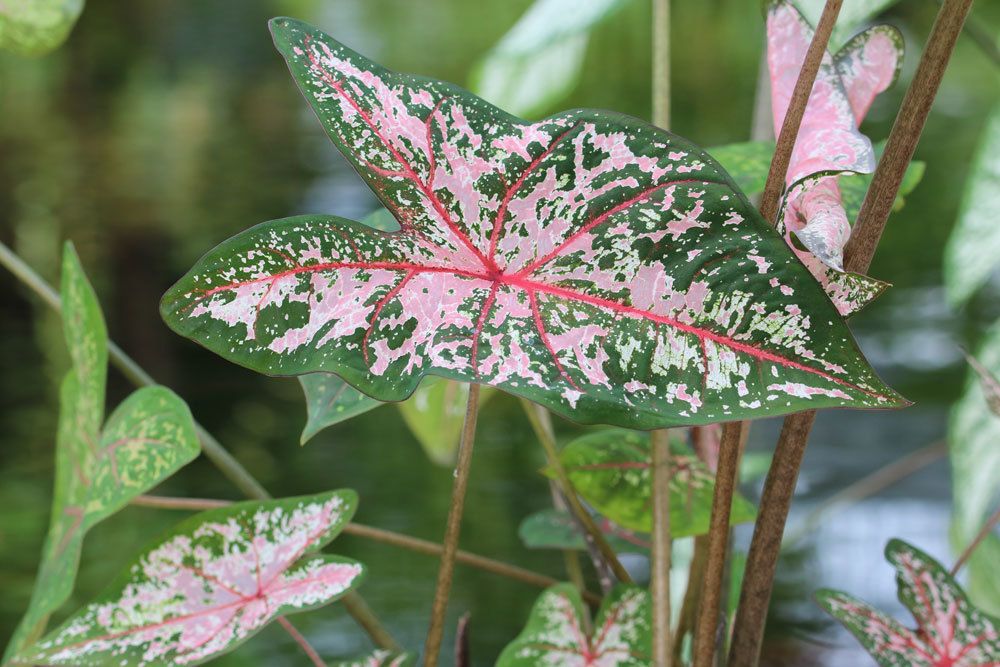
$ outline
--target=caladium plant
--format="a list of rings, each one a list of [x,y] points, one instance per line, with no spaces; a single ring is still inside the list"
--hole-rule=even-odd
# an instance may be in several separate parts
[[[570,111],[531,125],[512,117],[458,87],[433,80],[391,73],[302,22],[281,18],[271,22],[276,44],[332,139],[402,225],[398,233],[382,233],[348,220],[319,215],[272,221],[253,228],[213,249],[163,297],[162,314],[170,326],[229,359],[277,376],[329,370],[381,401],[405,399],[427,373],[501,387],[577,420],[643,428],[717,421],[831,406],[890,407],[905,403],[873,373],[824,293],[717,164],[693,144],[634,119],[601,111]]]
[[[14,660],[14,664],[93,666],[120,664],[142,667],[198,664],[238,646],[277,617],[322,606],[340,597],[359,584],[365,570],[358,562],[316,552],[333,539],[350,520],[358,504],[355,492],[344,490],[313,496],[258,502],[245,502],[201,513],[177,525],[168,535],[148,546],[99,597],[68,619],[63,625]]]
[[[104,421],[108,347],[107,331],[96,295],[87,279],[72,244],[67,243],[63,255],[61,292],[64,335],[72,365],[61,386],[56,442],[56,469],[51,520],[29,608],[5,651],[5,661],[39,636],[46,617],[60,607],[72,594],[84,536],[91,528],[124,507],[132,498],[156,486],[198,455],[200,449],[191,413],[184,401],[164,387],[146,387],[133,393]]]
[[[876,96],[895,82],[902,60],[902,39],[897,30],[888,26],[876,26],[856,36],[835,55],[825,53],[800,127],[786,178],[788,189],[779,228],[800,257],[826,289],[842,314],[848,315],[862,307],[882,292],[886,285],[863,276],[844,274],[843,269],[843,250],[852,228],[844,210],[836,174],[868,173],[874,170],[875,162],[871,142],[857,129]],[[767,17],[768,48],[767,52],[775,133],[779,133],[800,70],[813,35],[811,27],[789,0],[771,0]],[[795,247],[793,236],[804,246],[804,251]]]
[[[649,435],[620,429],[615,429],[588,434],[568,443],[560,452],[561,462],[575,488],[586,501],[602,514],[623,527],[648,533],[652,531],[652,456]],[[708,531],[714,492],[714,477],[707,467],[679,437],[671,437],[670,530],[672,537],[682,537],[703,534]],[[754,520],[755,507],[741,495],[735,494],[731,511],[731,523],[735,524]]]
[[[1000,663],[1000,623],[973,607],[953,576],[939,563],[920,550],[900,540],[891,540],[886,549],[886,557],[896,570],[899,599],[912,613],[917,624],[915,631],[847,594],[828,590],[818,591],[817,597],[821,605],[852,632],[882,667],[997,667]]]
[[[597,616],[592,635],[584,629],[590,626],[586,621],[588,613],[576,588],[569,584],[559,584],[545,591],[535,603],[524,630],[501,654],[496,667],[540,667],[544,665],[559,665],[563,667],[611,666],[622,667],[648,667],[651,663],[651,614],[649,594],[645,590],[632,586],[618,586],[603,602]]]

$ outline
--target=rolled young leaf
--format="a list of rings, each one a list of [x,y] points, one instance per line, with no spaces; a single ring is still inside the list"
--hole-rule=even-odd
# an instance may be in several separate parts
[[[344,558],[316,553],[342,530],[356,511],[357,497],[353,491],[343,490],[313,496],[236,504],[191,516],[145,549],[99,597],[68,619],[63,625],[15,660],[15,664],[73,665],[81,667],[120,664],[143,667],[199,664],[237,647],[277,617],[322,606],[338,598],[359,584],[364,572],[362,564]]]
[[[746,418],[823,407],[890,407],[906,404],[876,376],[860,354],[846,326],[815,281],[709,156],[685,140],[620,114],[574,110],[531,125],[517,120],[458,87],[432,80],[390,73],[304,23],[278,18],[271,23],[277,47],[335,143],[400,222],[401,232],[383,233],[347,220],[317,215],[266,222],[225,242],[208,254],[164,296],[161,311],[169,326],[230,360],[276,376],[329,370],[379,400],[400,400],[412,393],[425,373],[491,385],[533,400],[577,421],[645,428]]]

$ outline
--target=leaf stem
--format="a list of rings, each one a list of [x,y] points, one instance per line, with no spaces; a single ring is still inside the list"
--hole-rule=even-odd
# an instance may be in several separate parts
[[[609,566],[613,574],[621,583],[633,584],[631,577],[618,560],[617,556],[593,518],[580,501],[560,459],[556,446],[555,437],[548,413],[545,408],[521,398],[522,405],[541,445],[545,451],[548,463],[557,476],[557,481],[564,496],[569,504],[572,513],[581,524],[599,551],[603,561]]]
[[[737,421],[724,424],[721,437],[709,531],[707,535],[707,551],[701,604],[699,608],[693,643],[693,667],[712,667],[717,642],[723,584],[730,531],[730,513],[738,475],[739,461],[745,433],[749,422]]]
[[[955,576],[971,556],[976,549],[992,532],[1000,523],[1000,509],[998,509],[984,524],[980,531],[964,550],[950,571],[951,575]]]
[[[694,550],[690,566],[687,585],[673,638],[672,650],[674,665],[683,665],[683,648],[685,635],[693,632],[698,612],[704,591],[702,584],[704,580],[707,561],[708,535],[699,535],[694,538]]]
[[[480,385],[476,383],[470,383],[468,401],[455,472],[450,508],[448,516],[434,601],[432,606],[431,619],[424,651],[424,667],[436,667],[439,657],[444,630],[445,616],[453,575],[466,493],[471,465],[479,405]]]
[[[653,600],[653,664],[657,667],[671,667],[672,662],[671,641],[670,575],[672,542],[670,532],[670,485],[672,473],[669,431],[664,428],[651,432],[652,478],[652,510],[653,530],[652,535],[651,592]]]
[[[277,618],[277,621],[302,649],[312,662],[315,667],[327,667],[326,664],[304,636],[295,628],[293,624],[282,616]]]
[[[825,55],[829,40],[842,4],[842,0],[827,0],[802,65],[785,114],[761,199],[760,210],[764,218],[773,225],[776,223],[780,200],[793,150],[809,98],[812,91],[819,68]]]
[[[865,272],[869,267],[891,211],[906,169],[911,161],[951,55],[972,5],[972,0],[945,0],[939,10],[911,83],[905,95],[865,198],[845,249],[845,269],[854,272]]]
[[[264,487],[196,420],[195,427],[205,456],[249,498],[263,500],[271,497]],[[35,271],[4,243],[0,242],[0,263],[41,298],[48,306],[61,313],[61,300],[57,292]],[[381,648],[399,651],[399,646],[392,638],[375,615],[368,608],[359,594],[352,590],[340,600],[358,624],[367,630],[375,643]],[[108,344],[110,361],[126,378],[139,387],[155,385],[155,380],[116,344],[109,340]]]
[[[581,594],[585,593],[586,587],[578,552],[571,549],[562,550],[567,577],[574,585]],[[554,480],[548,480],[554,508],[562,512],[569,513],[568,503],[556,484]]]
[[[653,79],[652,83],[653,97],[653,112],[652,116],[653,124],[663,129],[668,129],[670,125],[670,101],[671,97],[670,72],[670,0],[653,0],[652,15],[652,63]]]

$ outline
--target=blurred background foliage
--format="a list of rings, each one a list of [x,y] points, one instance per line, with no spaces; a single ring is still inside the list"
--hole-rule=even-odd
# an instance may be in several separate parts
[[[260,221],[317,211],[358,219],[373,210],[376,201],[323,136],[269,42],[266,19],[283,13],[306,19],[387,67],[462,83],[482,83],[480,61],[530,6],[530,0],[128,0],[89,3],[65,45],[42,59],[0,54],[0,237],[50,280],[55,281],[62,238],[72,238],[103,303],[112,337],[157,378],[188,400],[195,415],[275,494],[289,495],[350,486],[361,493],[360,521],[439,540],[451,485],[450,472],[429,462],[395,410],[381,409],[322,432],[304,448],[297,444],[306,413],[297,381],[262,377],[232,365],[170,334],[157,315],[158,298],[207,248]],[[941,254],[955,220],[972,156],[990,108],[1000,100],[1000,70],[972,40],[961,39],[916,156],[928,164],[924,181],[890,222],[871,273],[896,287],[851,323],[863,348],[886,379],[917,404],[905,412],[821,416],[803,472],[800,506],[807,507],[869,471],[944,436],[949,407],[961,393],[965,370],[957,347],[973,345],[1000,313],[1000,284],[995,279],[960,311],[948,307],[942,287]],[[5,275],[0,294],[0,590],[0,637],[6,638],[26,605],[49,512],[57,382],[67,365],[57,320]],[[742,0],[674,2],[672,130],[707,147],[749,139],[763,35],[759,3]],[[888,534],[905,537],[948,561],[947,526],[950,490],[947,466],[943,461],[818,531],[809,552],[794,554],[789,595],[800,600],[781,617],[805,633],[817,613],[802,600],[836,571],[838,586],[878,603],[891,592],[891,579],[875,567]],[[547,482],[537,471],[544,462],[516,402],[501,396],[484,407],[462,543],[465,548],[556,574],[562,570],[559,553],[526,551],[516,538],[519,521],[549,503]],[[529,118],[576,106],[608,108],[647,118],[650,110],[650,3],[632,0],[597,25],[584,46],[578,84],[560,98],[535,105]],[[362,591],[402,643],[421,646],[436,570],[435,560],[342,536],[335,550],[370,564],[370,577]],[[472,655],[476,665],[487,665],[518,631],[538,591],[460,567],[450,617],[472,610]],[[130,507],[88,536],[74,605],[94,595],[142,543],[181,516]],[[901,82],[877,101],[863,129],[874,139],[885,138],[938,4],[933,0],[902,0],[883,15],[904,32],[908,49]],[[365,651],[368,643],[336,605],[305,618],[302,627],[325,657]],[[297,665],[305,660],[284,633],[272,628],[217,665]],[[164,494],[236,498],[234,489],[201,459],[165,485]],[[770,664],[817,664],[815,645],[775,640],[767,651]],[[981,2],[973,19],[987,35],[1000,35],[1000,3]],[[766,422],[753,431],[751,448],[770,448],[777,426]],[[118,402],[130,388],[112,371],[109,404]]]

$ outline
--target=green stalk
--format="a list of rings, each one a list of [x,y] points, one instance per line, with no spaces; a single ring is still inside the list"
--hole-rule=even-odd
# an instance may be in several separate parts
[[[205,456],[249,498],[263,500],[271,497],[264,487],[196,420],[195,425]],[[61,300],[59,295],[46,281],[7,246],[0,241],[0,263],[41,298],[45,303],[56,311],[61,313]],[[351,591],[341,600],[348,612],[360,626],[366,630],[374,642],[381,648],[399,651],[399,646],[357,592]],[[112,341],[108,341],[110,362],[122,372],[125,377],[138,387],[150,386],[156,384],[152,377],[117,345]]]

